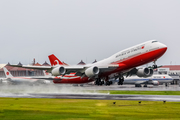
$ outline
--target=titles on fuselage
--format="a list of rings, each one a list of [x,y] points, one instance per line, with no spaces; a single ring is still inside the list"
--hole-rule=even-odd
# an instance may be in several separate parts
[[[160,76],[154,76],[154,78],[163,78]]]
[[[144,49],[145,45],[144,43],[143,45],[141,45],[137,47],[124,51],[117,55],[116,54],[116,58],[121,56],[126,55],[130,53],[135,52],[141,49]]]

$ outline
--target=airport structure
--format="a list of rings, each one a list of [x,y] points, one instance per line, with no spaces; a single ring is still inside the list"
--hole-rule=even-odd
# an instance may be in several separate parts
[[[82,60],[76,65],[85,65],[85,64]]]
[[[1,64],[0,73],[0,77],[5,77],[5,76],[4,72],[3,67],[6,67],[8,71],[10,71],[12,75],[16,77],[19,76],[43,76],[44,75],[42,70],[33,69],[29,69],[16,67],[8,66],[11,64],[9,63],[7,64]],[[46,62],[45,61],[42,65],[37,62],[36,64],[35,62],[35,58],[34,61],[32,64],[34,66],[51,66]],[[22,65],[19,61],[18,65]]]
[[[163,65],[163,66],[157,69],[157,73],[160,74],[167,74],[173,78],[174,80],[173,79],[173,84],[180,84],[180,65]]]

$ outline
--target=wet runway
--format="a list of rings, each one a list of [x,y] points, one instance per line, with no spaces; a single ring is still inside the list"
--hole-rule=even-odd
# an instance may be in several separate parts
[[[6,86],[8,85],[4,86],[0,86],[0,97],[4,97],[21,98],[47,98],[66,99],[91,99],[110,100],[124,100],[153,101],[179,101],[180,103],[180,96],[176,95],[170,95],[172,96],[166,95],[111,95],[107,93],[103,94],[102,93],[98,93],[98,90],[136,90],[161,91],[180,91],[180,87],[177,85],[170,85],[169,87],[161,86],[150,86],[146,88],[140,87],[142,88],[136,88],[132,85],[116,86],[118,85],[106,86],[98,86],[84,85],[83,87],[79,86],[65,85],[48,85],[32,86],[22,85],[18,85],[12,86],[14,85]]]
[[[180,91],[180,86],[178,85],[170,85],[167,87],[165,87],[165,85],[154,86],[152,85],[148,85],[148,87],[135,87],[135,85],[118,85],[114,84],[116,85],[106,86],[100,86],[90,85],[92,86],[88,85],[83,86],[86,87],[83,89],[90,90],[126,90],[141,91]]]
[[[166,95],[116,95],[100,94],[53,94],[55,93],[49,94],[51,93],[45,94],[46,93],[42,94],[36,94],[29,93],[25,94],[1,94],[0,97],[4,97],[19,98],[47,98],[64,99],[90,99],[107,100],[129,100],[146,101],[169,101],[180,102],[180,96],[176,96],[174,95],[170,96]]]

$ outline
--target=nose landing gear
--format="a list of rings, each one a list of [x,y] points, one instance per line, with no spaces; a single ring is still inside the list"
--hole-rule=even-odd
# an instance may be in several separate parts
[[[153,61],[154,65],[152,66],[154,70],[155,69],[159,67],[156,65],[156,61],[158,60],[155,60]]]

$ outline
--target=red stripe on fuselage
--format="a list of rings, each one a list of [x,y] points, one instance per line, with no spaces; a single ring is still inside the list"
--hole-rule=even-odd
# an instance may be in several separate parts
[[[67,84],[77,84],[86,83],[94,81],[93,79],[89,79],[88,77],[82,77],[84,78],[78,77],[79,78],[69,79],[60,79],[60,78],[52,81],[56,84],[60,83]]]

